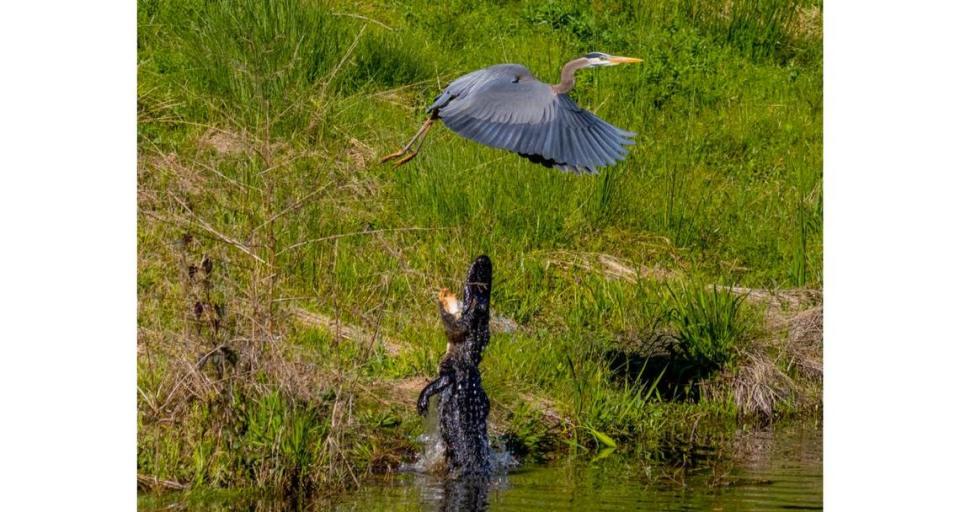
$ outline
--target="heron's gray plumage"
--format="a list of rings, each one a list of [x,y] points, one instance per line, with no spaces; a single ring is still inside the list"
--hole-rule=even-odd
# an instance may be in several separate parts
[[[535,79],[526,67],[515,64],[501,64],[469,73],[452,82],[436,99],[428,109],[456,133],[486,145],[515,152],[536,163],[574,172],[597,173],[597,168],[613,164],[624,159],[627,152],[625,146],[635,143],[630,139],[636,134],[612,126],[587,110],[581,108],[566,94],[558,93],[549,85]]]

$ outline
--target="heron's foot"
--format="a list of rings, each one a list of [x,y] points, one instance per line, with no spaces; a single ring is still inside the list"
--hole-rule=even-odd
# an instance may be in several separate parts
[[[395,167],[398,167],[406,163],[415,157],[418,153],[418,151],[410,151],[409,154],[400,159],[395,163]]]
[[[408,149],[402,148],[394,153],[384,156],[380,161],[381,163],[385,163],[393,159],[399,158],[408,152]]]
[[[395,164],[395,167],[399,167],[415,157],[419,152],[415,150],[411,151],[410,149],[402,149],[398,151],[389,155],[384,156],[380,161],[381,163],[385,163],[391,160],[398,159]]]
[[[408,144],[403,147],[398,151],[392,154],[386,156],[381,159],[381,164],[390,160],[399,158],[394,167],[399,167],[416,156],[426,137],[426,135],[433,123],[433,117],[428,117],[424,123]]]

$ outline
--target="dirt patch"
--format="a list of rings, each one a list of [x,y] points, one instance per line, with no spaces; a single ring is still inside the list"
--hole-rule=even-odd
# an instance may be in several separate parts
[[[516,332],[519,328],[517,322],[510,318],[502,315],[493,314],[490,319],[489,327],[492,333],[499,333],[510,334]]]
[[[373,148],[354,138],[349,139],[349,145],[346,149],[346,155],[356,170],[362,170],[366,168],[370,162],[375,161],[375,152]]]
[[[623,259],[610,254],[600,253],[569,251],[556,251],[549,254],[546,260],[547,267],[554,266],[567,270],[577,269],[600,274],[611,280],[623,280],[633,284],[641,280],[665,281],[676,276],[675,272],[658,267],[635,266]]]
[[[412,406],[416,403],[421,391],[431,380],[425,376],[417,376],[408,378],[383,381],[379,381],[375,386],[377,393],[388,402],[409,404]]]
[[[200,146],[210,149],[223,156],[236,156],[245,154],[250,151],[250,143],[242,136],[222,129],[214,128],[210,128],[200,137],[199,142]]]
[[[302,308],[293,308],[291,311],[295,319],[305,325],[322,329],[326,331],[336,340],[346,340],[356,343],[377,343],[382,346],[386,353],[392,356],[398,356],[403,350],[401,344],[386,337],[381,333],[368,330],[362,327],[344,323],[321,313],[312,312]]]

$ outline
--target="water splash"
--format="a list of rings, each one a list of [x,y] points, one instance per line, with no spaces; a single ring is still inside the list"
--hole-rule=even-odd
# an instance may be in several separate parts
[[[433,398],[424,421],[424,433],[417,438],[417,442],[422,445],[422,450],[413,463],[405,463],[400,466],[400,471],[439,475],[446,471],[446,462],[445,455],[446,447],[439,429],[439,417],[437,410],[436,398]]]
[[[422,445],[421,451],[414,462],[401,464],[399,471],[435,475],[441,475],[446,474],[446,447],[440,431],[437,399],[433,398],[427,414],[424,418],[424,433],[419,436],[416,441]],[[487,457],[491,471],[491,478],[495,480],[506,475],[511,469],[518,467],[519,463],[507,449],[499,443],[494,442],[492,446],[487,447]]]

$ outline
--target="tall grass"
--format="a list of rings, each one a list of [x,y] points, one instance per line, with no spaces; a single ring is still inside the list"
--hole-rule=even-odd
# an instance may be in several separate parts
[[[620,379],[606,356],[647,334],[666,332],[684,341],[688,355],[712,369],[734,364],[734,350],[758,324],[738,298],[703,284],[763,287],[818,287],[821,279],[821,45],[817,2],[589,2],[371,3],[365,2],[140,0],[138,14],[139,279],[139,472],[201,486],[260,485],[285,492],[310,492],[357,484],[365,472],[394,467],[420,425],[402,385],[431,374],[444,344],[433,301],[439,286],[455,287],[467,261],[484,252],[495,262],[494,313],[518,324],[518,331],[495,334],[482,366],[497,425],[533,453],[566,445],[591,447],[656,434],[711,406],[723,412],[726,404],[668,404],[648,379]],[[590,50],[643,57],[642,65],[581,72],[574,95],[578,102],[619,127],[639,133],[626,161],[594,178],[558,173],[434,128],[418,159],[399,169],[377,165],[377,158],[407,140],[424,116],[423,109],[448,81],[468,71],[500,62],[522,62],[544,81],[555,82],[564,61]],[[197,300],[185,274],[205,256],[217,264],[211,299]],[[223,308],[222,328],[213,336],[191,317],[198,301]],[[237,353],[236,363],[198,366],[199,359],[221,346]],[[322,326],[296,319],[303,310],[331,319]],[[188,255],[177,247],[186,232],[195,239]]]
[[[734,354],[736,345],[743,342],[753,327],[745,317],[747,313],[743,311],[746,296],[722,291],[715,285],[707,289],[703,287],[682,287],[677,290],[670,288],[670,295],[674,303],[671,315],[678,342],[676,351],[681,358],[694,364],[699,372],[708,373],[721,368],[726,365]]]

